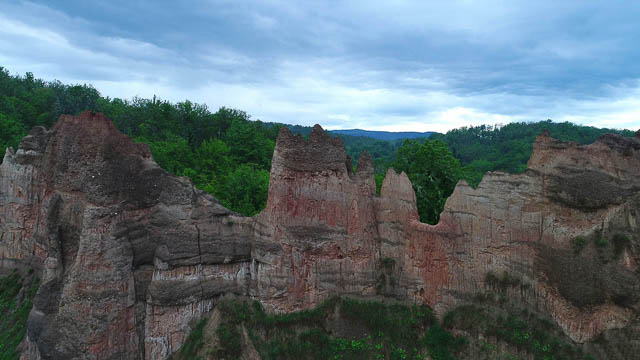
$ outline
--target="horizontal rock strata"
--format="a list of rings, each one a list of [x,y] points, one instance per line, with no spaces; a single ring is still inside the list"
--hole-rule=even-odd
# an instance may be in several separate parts
[[[495,277],[508,273],[510,294],[538,311],[549,314],[574,341],[584,342],[609,329],[625,327],[638,314],[640,287],[638,276],[638,231],[640,208],[640,139],[606,135],[589,146],[561,142],[542,134],[537,139],[525,174],[488,173],[476,190],[461,181],[448,201],[438,226],[419,223],[414,190],[406,175],[389,170],[378,198],[375,193],[372,158],[362,153],[355,174],[341,140],[332,138],[316,125],[307,140],[281,129],[273,156],[268,202],[264,211],[250,219],[223,208],[213,197],[195,189],[188,179],[170,175],[156,165],[147,146],[133,141],[117,131],[110,120],[100,114],[86,112],[77,117],[63,115],[52,129],[34,128],[15,152],[9,148],[0,167],[0,269],[33,267],[43,278],[29,320],[24,359],[164,359],[179,348],[195,321],[212,308],[220,296],[229,293],[257,298],[269,311],[288,312],[313,307],[334,294],[425,303],[441,314],[496,286]],[[577,253],[574,239],[611,239],[621,234],[632,239],[604,261],[592,244]]]

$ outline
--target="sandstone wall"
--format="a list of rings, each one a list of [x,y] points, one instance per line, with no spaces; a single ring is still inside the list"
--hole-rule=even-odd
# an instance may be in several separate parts
[[[103,114],[84,113],[77,117],[63,116],[51,130],[35,128],[15,152],[8,150],[0,169],[0,268],[36,268],[43,280],[29,320],[24,359],[164,359],[177,350],[198,318],[213,307],[221,294],[230,293],[258,298],[270,311],[286,312],[312,307],[333,295],[342,295],[427,303],[440,314],[480,294],[491,292],[490,274],[509,274],[519,285],[509,289],[509,295],[540,312],[549,314],[576,342],[589,340],[606,330],[624,327],[638,314],[640,289],[638,277],[638,215],[640,211],[640,139],[607,135],[588,147],[558,142],[543,134],[538,137],[525,174],[488,173],[476,190],[461,182],[448,200],[438,226],[419,223],[414,190],[406,175],[388,171],[380,196],[376,196],[371,157],[362,153],[355,173],[341,141],[330,137],[317,125],[307,140],[281,129],[273,156],[268,203],[263,213],[248,219],[223,208],[214,198],[194,188],[187,179],[169,175],[155,164],[147,146],[121,135]],[[602,255],[592,246],[577,254],[571,244],[578,235],[592,239],[623,233],[632,238],[621,254]]]

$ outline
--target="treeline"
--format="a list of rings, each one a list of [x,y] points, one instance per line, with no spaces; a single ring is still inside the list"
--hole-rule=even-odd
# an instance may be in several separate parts
[[[373,156],[376,174],[384,176],[390,165],[395,159],[398,149],[402,146],[403,140],[382,140],[364,136],[355,136],[342,134],[329,130],[328,133],[334,137],[339,137],[343,140],[347,154],[351,157],[354,167],[357,166],[358,157],[363,150],[367,152]],[[312,127],[297,125],[289,125],[285,125],[295,134],[300,134],[305,138],[310,134]]]
[[[277,135],[282,124],[266,123],[251,120],[245,112],[224,107],[213,113],[206,106],[188,101],[173,103],[155,98],[147,99],[136,97],[130,100],[104,97],[91,85],[67,85],[57,81],[37,80],[31,72],[23,76],[13,76],[0,66],[0,147],[3,156],[7,147],[17,148],[20,141],[32,127],[40,125],[50,128],[62,114],[76,114],[88,110],[105,113],[113,121],[117,128],[137,141],[149,144],[156,161],[162,168],[176,175],[190,177],[197,187],[214,195],[224,206],[248,216],[254,215],[264,208],[267,198],[270,166]],[[360,152],[365,149],[374,155],[377,172],[383,175],[401,143],[395,143],[368,138],[342,135],[347,152],[356,160]],[[295,132],[308,136],[312,127],[289,126]]]
[[[492,126],[485,125],[455,129],[443,134],[434,133],[428,139],[414,140],[405,140],[395,156],[396,160],[388,164],[397,171],[406,172],[414,187],[421,221],[433,224],[437,223],[446,201],[453,191],[458,181],[464,179],[473,187],[477,186],[487,171],[502,171],[512,173],[520,173],[525,170],[531,154],[535,137],[544,130],[548,130],[552,137],[564,141],[571,141],[583,144],[591,143],[605,133],[617,133],[624,136],[633,136],[634,132],[627,130],[604,129],[577,125],[570,123],[554,123],[550,120],[531,123],[523,122]]]
[[[458,159],[465,168],[464,178],[473,186],[477,186],[486,171],[503,171],[513,173],[520,173],[524,171],[532,152],[532,147],[536,137],[544,130],[548,130],[552,137],[564,141],[571,141],[583,144],[592,143],[603,134],[614,133],[629,137],[634,135],[633,131],[590,127],[568,123],[555,123],[550,120],[537,122],[517,122],[504,125],[484,125],[454,129],[444,134],[432,134],[430,139],[443,141],[451,151],[454,157]]]
[[[112,119],[119,130],[140,142],[149,143],[157,164],[173,174],[190,177],[196,186],[214,195],[224,206],[248,216],[254,215],[264,208],[267,199],[270,165],[276,138],[281,124],[252,121],[245,112],[224,107],[212,113],[206,106],[188,101],[173,103],[155,98],[151,99],[134,98],[130,100],[104,97],[90,85],[65,85],[58,81],[43,81],[28,73],[24,76],[13,76],[0,66],[0,150],[10,146],[16,148],[20,140],[33,126],[40,125],[51,127],[61,114],[76,114],[85,110],[102,112]],[[388,168],[406,172],[416,192],[421,221],[436,224],[445,202],[460,179],[465,179],[473,186],[477,186],[485,172],[498,170],[516,173],[525,171],[535,137],[546,128],[557,139],[589,144],[603,134],[612,132],[632,137],[633,132],[626,130],[601,129],[567,123],[555,123],[548,120],[534,123],[512,123],[502,126],[480,126],[455,129],[443,134],[433,133],[429,138],[389,141],[357,136],[339,135],[344,141],[347,153],[353,158],[355,168],[359,153],[364,150],[373,155],[378,192]],[[312,128],[298,125],[286,125],[294,132],[307,136]]]
[[[103,98],[96,89],[87,85],[65,85],[58,81],[45,82],[28,73],[24,76],[12,76],[6,69],[0,68],[0,147],[3,151],[8,145],[16,148],[20,140],[33,127],[39,125],[51,127],[61,114],[77,114],[85,110],[102,112],[112,119],[119,130],[140,142],[148,143],[158,164],[169,172],[181,176],[189,176],[197,187],[211,193],[226,207],[249,216],[258,213],[266,205],[271,160],[279,125],[251,121],[245,112],[223,108],[214,113],[210,112],[206,106],[186,101],[173,104],[156,98],[150,99],[135,98],[131,100]]]

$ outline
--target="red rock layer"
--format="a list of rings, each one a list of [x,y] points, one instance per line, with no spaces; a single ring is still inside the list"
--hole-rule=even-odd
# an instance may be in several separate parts
[[[558,142],[543,134],[537,138],[527,172],[520,175],[489,173],[476,190],[461,182],[448,201],[438,226],[419,223],[414,190],[406,175],[389,171],[377,198],[371,157],[362,154],[355,174],[342,142],[329,136],[317,125],[307,141],[282,128],[273,157],[268,204],[263,212],[250,219],[225,210],[214,198],[194,188],[188,180],[170,175],[156,166],[146,145],[137,144],[122,134],[101,114],[83,113],[80,117],[63,116],[51,130],[35,128],[15,152],[8,150],[0,170],[0,268],[35,267],[44,279],[29,320],[25,359],[116,358],[164,359],[178,349],[196,318],[213,307],[218,297],[226,293],[252,296],[273,311],[286,312],[312,307],[334,294],[427,303],[441,314],[479,294],[493,291],[490,274],[508,273],[519,284],[506,290],[508,295],[540,312],[549,313],[573,340],[585,341],[608,329],[625,326],[637,312],[639,301],[637,230],[640,207],[640,139],[607,135],[588,147]],[[595,261],[590,248],[578,256],[571,247],[576,236],[612,236],[618,233],[630,234],[632,241],[619,256],[606,263]]]

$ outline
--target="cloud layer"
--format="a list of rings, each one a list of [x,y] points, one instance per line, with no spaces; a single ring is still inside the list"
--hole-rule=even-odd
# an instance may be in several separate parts
[[[38,77],[73,83],[92,83],[103,95],[123,98],[156,96],[174,101],[187,99],[206,104],[213,109],[223,106],[239,108],[262,120],[307,125],[319,123],[328,128],[360,128],[386,130],[444,131],[461,126],[551,119],[597,126],[636,129],[640,127],[640,53],[640,23],[636,19],[640,6],[622,2],[558,1],[450,1],[445,4],[421,1],[285,1],[199,0],[186,3],[170,1],[92,1],[73,0],[62,2],[3,2],[0,7],[0,65],[15,73],[33,72]]]

